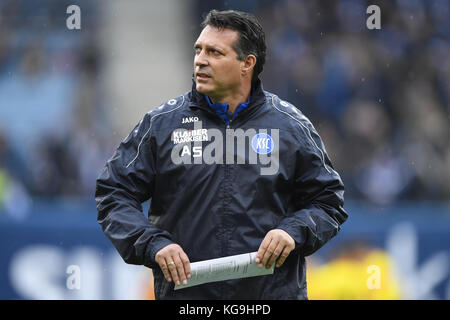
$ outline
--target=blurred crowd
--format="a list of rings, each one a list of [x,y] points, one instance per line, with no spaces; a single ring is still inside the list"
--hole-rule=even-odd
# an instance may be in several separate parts
[[[92,196],[95,188],[95,179],[113,149],[108,135],[112,134],[107,119],[103,115],[104,102],[101,84],[98,79],[101,68],[101,53],[97,46],[95,16],[96,7],[86,0],[81,4],[90,14],[83,15],[83,24],[90,32],[79,32],[66,29],[66,8],[70,5],[70,1],[1,1],[0,6],[0,208],[4,207],[16,217],[25,214],[33,197],[74,196]]]
[[[201,14],[212,8],[248,10],[256,14],[265,29],[268,48],[267,61],[262,77],[265,89],[275,93],[294,104],[312,120],[323,139],[330,157],[345,183],[347,199],[362,199],[383,204],[406,199],[444,200],[450,197],[450,96],[450,3],[446,0],[403,0],[379,2],[381,13],[381,30],[368,30],[366,24],[368,3],[356,0],[324,1],[278,0],[218,1],[198,2],[193,10],[200,22]],[[27,199],[37,196],[93,196],[96,178],[107,158],[112,155],[117,139],[110,139],[113,130],[107,117],[101,78],[102,66],[102,52],[98,46],[96,12],[99,8],[97,1],[77,1],[83,8],[83,27],[90,32],[70,31],[65,26],[65,11],[71,1],[47,1],[49,5],[33,1],[5,1],[0,2],[0,206],[14,203],[13,210],[26,210]]]
[[[261,1],[249,1],[248,9],[253,10],[261,20],[266,32],[268,47],[268,56],[263,78],[266,89],[275,93],[294,104],[311,119],[324,140],[327,150],[337,170],[342,174],[346,189],[347,198],[363,199],[380,204],[388,204],[398,200],[441,200],[450,198],[450,2],[446,0],[425,1],[421,0],[374,1],[345,0],[337,1]],[[369,30],[366,26],[367,6],[378,3],[381,14],[381,30]]]

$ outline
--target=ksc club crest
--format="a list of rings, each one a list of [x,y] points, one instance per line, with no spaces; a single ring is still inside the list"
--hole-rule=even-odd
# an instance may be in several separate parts
[[[257,134],[253,137],[251,145],[252,145],[252,149],[258,154],[267,154],[271,153],[274,147],[274,143],[272,137],[269,135],[265,133],[261,133]]]

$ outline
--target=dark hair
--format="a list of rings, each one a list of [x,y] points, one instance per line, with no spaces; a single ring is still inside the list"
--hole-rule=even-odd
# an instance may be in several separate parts
[[[233,48],[236,52],[239,60],[243,60],[247,55],[251,54],[255,55],[256,59],[252,80],[255,81],[260,73],[262,72],[266,57],[266,51],[265,34],[261,25],[253,14],[232,10],[223,11],[211,10],[204,19],[200,26],[204,29],[207,25],[221,29],[224,28],[232,29],[238,32],[239,38],[236,44],[234,44]]]

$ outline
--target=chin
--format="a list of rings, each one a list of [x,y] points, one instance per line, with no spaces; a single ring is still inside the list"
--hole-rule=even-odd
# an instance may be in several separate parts
[[[209,88],[209,86],[202,83],[198,83],[197,81],[196,86],[196,90],[200,93],[206,95],[207,95],[211,92],[212,92],[211,88]]]

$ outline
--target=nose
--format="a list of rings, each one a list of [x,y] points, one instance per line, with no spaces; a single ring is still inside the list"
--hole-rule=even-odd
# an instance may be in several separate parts
[[[195,55],[194,60],[194,67],[202,67],[208,65],[208,61],[205,52],[204,54],[204,50],[202,50],[197,54]]]

